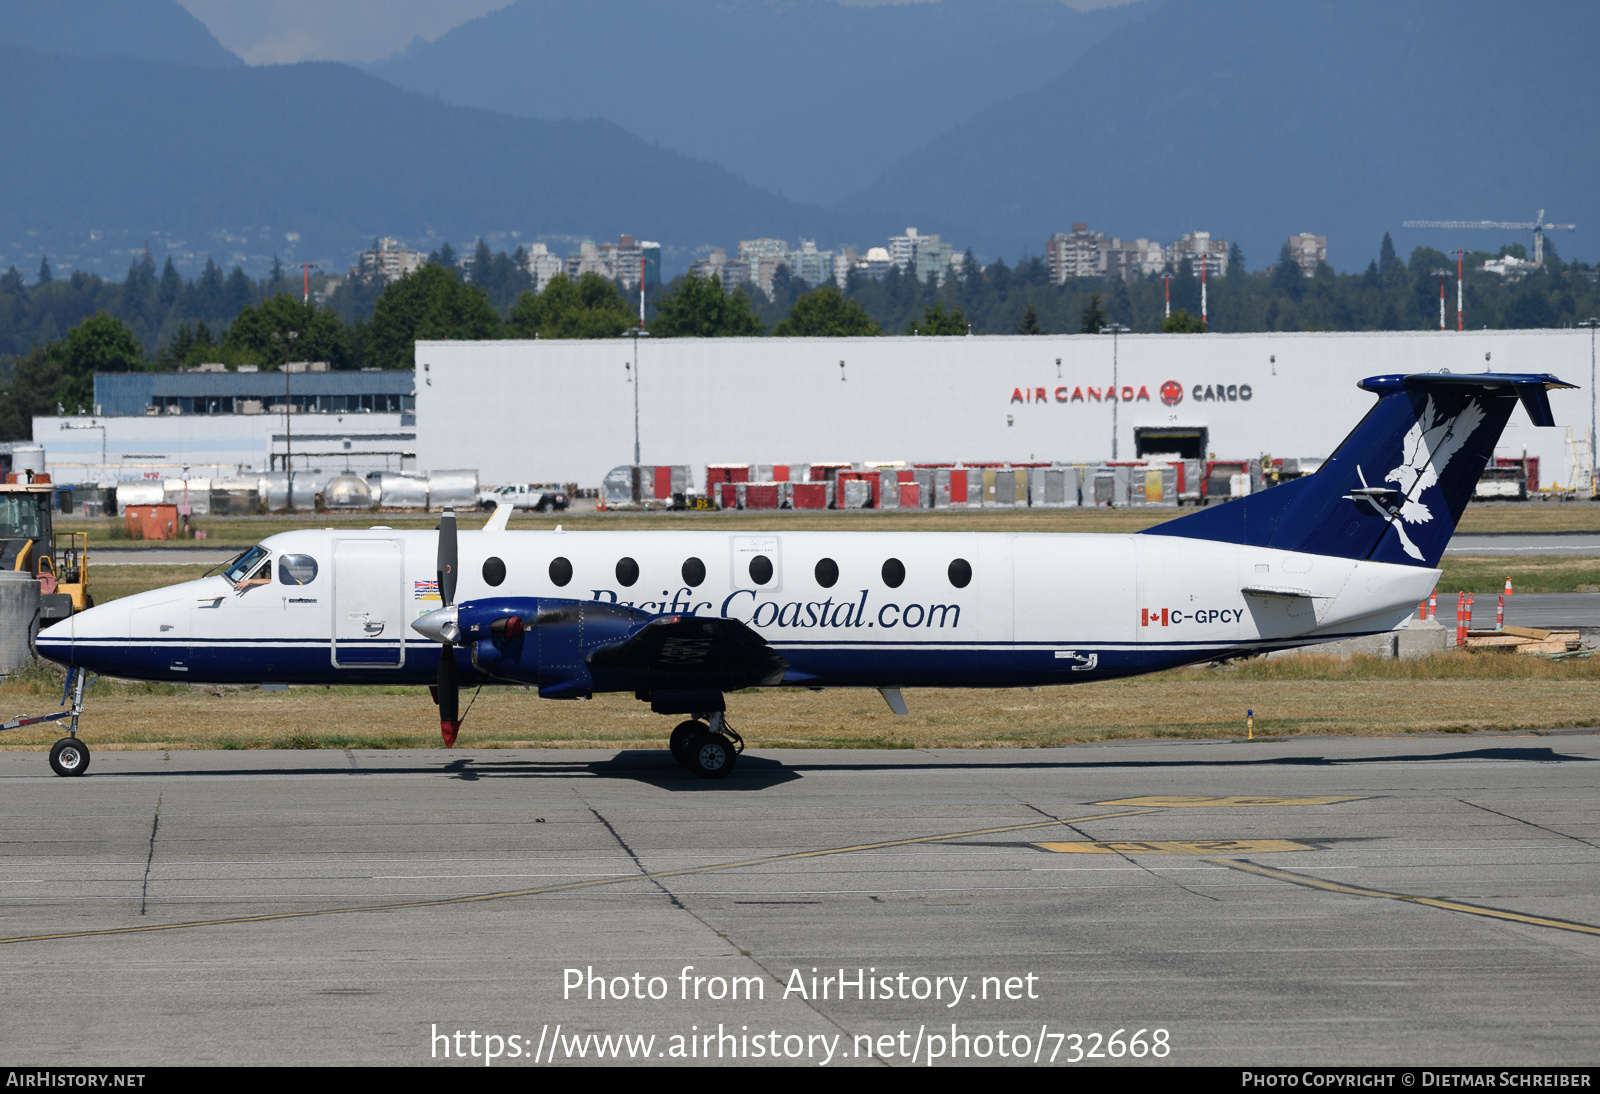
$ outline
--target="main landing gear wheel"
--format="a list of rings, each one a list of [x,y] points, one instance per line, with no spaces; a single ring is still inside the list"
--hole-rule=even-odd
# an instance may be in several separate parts
[[[698,777],[706,779],[718,779],[726,777],[734,768],[737,755],[733,742],[723,735],[702,731],[690,741],[687,767]]]
[[[52,747],[49,757],[50,765],[58,776],[81,776],[88,769],[90,761],[90,751],[79,739],[68,737],[57,741]]]
[[[672,732],[669,739],[669,746],[672,757],[682,766],[688,767],[690,763],[689,754],[690,745],[697,735],[707,731],[706,724],[697,720],[689,720],[679,724]]]

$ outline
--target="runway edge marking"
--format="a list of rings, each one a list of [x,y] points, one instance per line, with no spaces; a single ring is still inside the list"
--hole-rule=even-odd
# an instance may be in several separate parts
[[[203,927],[266,922],[334,915],[394,911],[456,905],[545,894],[720,871],[832,855],[1034,829],[1145,814],[1156,810],[1143,809],[1037,822],[799,852],[724,863],[567,883],[551,886],[382,905],[343,907],[124,927],[0,938],[0,945],[133,934]]]
[[[1208,859],[1209,863],[1286,882],[1295,885],[1351,895],[1392,900],[1423,905],[1444,910],[1547,928],[1600,936],[1600,927],[1577,922],[1516,912],[1460,902],[1374,889],[1330,881],[1250,862],[1246,860]]]

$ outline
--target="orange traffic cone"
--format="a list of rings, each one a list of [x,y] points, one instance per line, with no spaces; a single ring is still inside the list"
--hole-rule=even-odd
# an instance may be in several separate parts
[[[1512,596],[1514,591],[1511,578],[1508,574],[1504,588],[1504,596]]]

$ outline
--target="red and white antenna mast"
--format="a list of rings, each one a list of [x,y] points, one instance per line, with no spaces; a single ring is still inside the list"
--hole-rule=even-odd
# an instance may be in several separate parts
[[[1459,249],[1455,251],[1458,257],[1458,277],[1457,281],[1458,293],[1457,309],[1458,333],[1464,329],[1463,322],[1463,265],[1464,251]]]
[[[1200,309],[1201,313],[1202,333],[1207,329],[1207,294],[1206,279],[1208,260],[1208,254],[1203,250],[1201,256],[1201,279],[1202,285]]]

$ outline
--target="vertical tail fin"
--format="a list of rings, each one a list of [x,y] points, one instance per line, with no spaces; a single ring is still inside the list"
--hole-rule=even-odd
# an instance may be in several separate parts
[[[1547,390],[1574,387],[1546,374],[1438,374],[1372,376],[1358,385],[1380,399],[1316,474],[1157,526],[1146,533],[1266,546],[1294,551],[1432,567],[1436,566],[1518,400],[1537,426],[1554,426]]]

